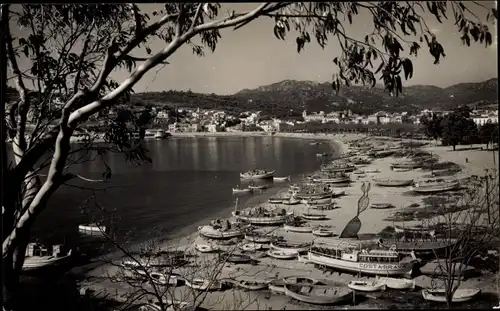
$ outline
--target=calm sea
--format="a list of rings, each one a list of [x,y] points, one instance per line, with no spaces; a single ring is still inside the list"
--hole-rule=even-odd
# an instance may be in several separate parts
[[[55,243],[59,242],[82,246],[90,243],[88,239],[78,235],[77,228],[79,224],[92,222],[93,218],[102,219],[124,240],[136,242],[156,237],[160,234],[174,234],[195,228],[197,222],[210,217],[228,217],[234,205],[235,197],[232,193],[232,188],[240,183],[239,173],[253,168],[274,169],[277,177],[291,175],[293,179],[299,180],[303,173],[311,172],[319,168],[321,161],[315,154],[326,152],[330,153],[335,152],[332,145],[326,143],[315,146],[310,145],[311,140],[305,140],[265,136],[244,138],[228,137],[175,138],[144,142],[154,162],[138,166],[132,166],[126,163],[123,155],[110,153],[104,156],[106,163],[112,170],[112,178],[104,184],[72,181],[72,186],[62,186],[52,198],[47,209],[40,215],[32,236]],[[88,178],[100,178],[105,166],[96,160],[74,165],[72,171]],[[284,184],[270,181],[269,188],[261,193],[239,196],[239,205],[243,206],[263,200],[277,191]],[[72,158],[90,159],[96,155],[78,154]],[[98,190],[86,190],[79,187],[91,187]]]

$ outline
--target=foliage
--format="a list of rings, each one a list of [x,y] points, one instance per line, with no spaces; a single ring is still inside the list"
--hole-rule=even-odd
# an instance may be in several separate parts
[[[479,134],[480,139],[482,143],[486,144],[487,149],[490,143],[498,143],[499,128],[498,123],[494,123],[488,122],[480,127]]]
[[[453,150],[455,150],[456,145],[464,143],[473,143],[477,141],[478,133],[478,129],[476,125],[472,119],[470,119],[470,108],[466,106],[463,106],[456,109],[451,113],[444,116],[441,122],[442,132],[442,141],[443,145],[447,146],[449,145],[453,146]]]
[[[420,123],[424,126],[424,131],[427,137],[431,138],[435,140],[436,140],[441,137],[442,133],[442,128],[441,124],[443,120],[443,117],[439,115],[435,114],[429,115],[431,114],[426,114],[428,115],[422,115],[420,119]]]

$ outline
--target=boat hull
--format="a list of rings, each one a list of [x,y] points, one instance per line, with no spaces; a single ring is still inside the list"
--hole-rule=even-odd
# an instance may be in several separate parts
[[[341,177],[337,178],[313,178],[313,182],[320,183],[346,183],[351,181],[352,180],[348,177]]]
[[[330,295],[307,295],[298,293],[302,290],[293,290],[293,287],[299,286],[304,287],[311,287],[319,289],[320,292],[324,290],[325,294],[327,290],[333,290],[331,286],[319,285],[310,285],[306,284],[302,285],[293,285],[285,283],[284,287],[284,291],[285,295],[291,298],[304,302],[311,304],[325,305],[337,303],[345,300],[353,294],[350,290],[346,290],[342,288],[336,289],[333,291],[340,292],[340,294]]]
[[[413,184],[414,180],[381,180],[375,179],[373,180],[376,185],[382,187],[405,187],[409,186]]]
[[[214,229],[215,230],[209,230],[205,228],[208,226],[202,226],[198,228],[199,234],[205,237],[213,239],[228,239],[236,237],[244,236],[244,231],[250,226],[241,229],[224,232],[218,231]]]
[[[252,179],[269,179],[274,177],[275,171],[270,171],[272,172],[267,172],[264,174],[259,174],[253,175],[244,173],[240,173],[240,178],[243,179],[251,180]]]
[[[370,284],[363,282],[359,282],[353,281],[348,284],[349,288],[353,290],[367,292],[372,292],[381,291],[385,290],[386,285],[381,283],[375,284]]]
[[[412,187],[412,191],[423,194],[432,193],[444,192],[447,191],[458,190],[460,187],[459,183],[454,183],[454,184],[439,186],[426,186]]]
[[[308,254],[310,261],[316,264],[353,273],[361,273],[371,275],[381,275],[402,276],[410,274],[413,266],[411,263],[382,263],[354,262],[337,259],[326,256],[310,251]]]
[[[383,277],[384,278],[379,278],[379,281],[385,284],[387,288],[391,289],[402,290],[415,289],[415,280],[410,280],[393,278],[389,278]]]
[[[285,231],[287,231],[301,233],[310,233],[313,231],[312,227],[298,227],[289,225],[285,225],[284,228]]]
[[[471,300],[477,296],[481,293],[481,289],[469,290],[464,290],[458,289],[455,293],[452,298],[452,302],[458,303],[459,302],[466,302]],[[424,299],[429,301],[446,303],[446,298],[442,291],[438,291],[439,295],[435,295],[436,291],[424,289],[422,291],[422,295]]]
[[[318,214],[302,214],[301,217],[308,220],[326,220],[327,218],[327,216],[326,215]]]
[[[62,265],[69,262],[71,258],[71,250],[67,255],[55,258],[49,259],[36,258],[39,256],[26,257],[22,269],[24,271],[33,271],[52,268]],[[54,256],[49,256],[52,257]]]
[[[239,215],[235,215],[233,211],[233,216],[234,216],[238,219],[249,223],[255,225],[278,225],[283,224],[289,220],[293,215],[293,212],[287,213],[287,214],[283,216],[267,217],[255,217]]]

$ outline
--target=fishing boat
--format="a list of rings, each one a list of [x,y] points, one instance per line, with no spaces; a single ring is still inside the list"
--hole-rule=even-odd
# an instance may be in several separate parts
[[[106,226],[99,224],[95,223],[92,223],[88,224],[83,224],[78,226],[78,229],[79,233],[83,234],[92,235],[100,235],[105,234],[108,232],[108,228]]]
[[[353,290],[367,292],[371,292],[382,291],[386,289],[386,285],[382,282],[381,282],[377,279],[372,280],[356,279],[358,280],[353,280],[348,283],[348,287]]]
[[[299,254],[295,251],[289,251],[273,249],[271,249],[267,251],[267,255],[270,257],[277,259],[292,259],[294,258]]]
[[[328,267],[353,273],[361,273],[373,275],[406,275],[410,273],[413,267],[413,263],[417,258],[413,255],[409,257],[393,249],[388,250],[384,249],[371,248],[369,245],[354,241],[346,241],[339,239],[327,243],[315,241],[308,254],[310,261],[318,265]]]
[[[247,243],[240,245],[240,249],[244,250],[242,251],[254,252],[254,251],[262,249],[262,244],[254,243]]]
[[[251,261],[252,260],[250,257],[250,256],[242,254],[232,253],[233,254],[228,254],[226,257],[226,261],[232,263],[237,263],[235,264],[242,263],[247,263]]]
[[[54,245],[50,248],[37,243],[29,243],[26,250],[26,254],[24,262],[22,268],[23,271],[32,271],[45,268],[50,268],[58,266],[68,262],[71,258],[72,250],[66,251],[68,252],[63,251],[63,245]]]
[[[275,171],[270,171],[257,169],[255,170],[250,170],[246,172],[242,173],[240,173],[240,178],[243,179],[269,179],[274,177]]]
[[[232,212],[233,216],[242,221],[248,222],[253,225],[279,225],[283,224],[288,221],[293,217],[293,212],[287,212],[284,210],[278,211],[270,211],[259,206],[258,208],[240,212],[236,211]]]
[[[193,311],[196,309],[194,304],[191,302],[187,302],[176,300],[164,299],[163,302],[163,309],[161,305],[158,301],[149,300],[148,303],[142,305],[137,309],[140,311],[160,311],[164,310],[169,311]]]
[[[268,202],[274,204],[280,204],[284,202],[282,201],[286,199],[276,197],[272,197],[268,199]]]
[[[313,230],[312,229],[312,234],[316,236],[323,237],[329,237],[334,235],[334,233],[331,229],[324,227],[318,227]]]
[[[291,283],[284,279],[284,292],[286,296],[306,303],[324,305],[333,304],[347,300],[352,294],[351,290],[340,285],[311,284],[305,283]]]
[[[300,216],[303,218],[307,220],[326,220],[327,218],[328,217],[324,214],[312,213],[304,213]]]
[[[476,273],[477,271],[476,267],[471,266],[458,262],[450,262],[450,260],[442,259],[436,259],[427,263],[419,269],[423,275],[434,276],[445,276],[447,277],[453,274],[453,277],[467,277]]]
[[[195,243],[194,246],[194,248],[198,251],[202,253],[208,253],[213,252],[219,249],[213,246],[214,245],[207,244],[203,244]]]
[[[200,278],[196,278],[192,280],[185,279],[185,285],[195,290],[204,291],[218,290],[221,289],[222,285],[220,281],[216,280],[211,280]]]
[[[383,187],[404,187],[412,185],[414,181],[413,179],[404,180],[388,179],[373,179],[373,182],[377,185]]]
[[[232,190],[233,194],[248,193],[252,192],[252,189],[250,188],[239,188],[239,186],[235,188],[232,188]]]
[[[393,208],[394,206],[390,203],[373,203],[369,206],[373,209],[384,209]]]
[[[404,168],[392,167],[392,171],[397,172],[407,172],[412,170],[412,168]]]
[[[365,173],[380,173],[380,170],[378,169],[365,169],[365,171],[364,169]]]
[[[241,288],[254,291],[258,290],[262,290],[268,288],[270,281],[256,280],[226,280],[228,281],[234,285]]]
[[[332,196],[332,192],[330,191],[317,192],[313,190],[314,191],[308,192],[299,192],[295,194],[295,197],[300,200],[314,200],[331,198]]]
[[[394,229],[396,233],[409,233],[420,234],[424,234],[432,236],[436,235],[435,234],[435,230],[433,230],[421,227],[403,227],[396,225],[394,225]]]
[[[411,279],[411,280],[407,279],[403,279],[386,277],[380,277],[378,276],[379,281],[385,284],[387,288],[401,290],[406,290],[410,289],[411,290],[415,289],[415,280]]]
[[[384,248],[395,249],[399,252],[408,254],[415,253],[418,257],[431,256],[435,257],[435,254],[440,254],[444,253],[456,244],[458,240],[454,239],[442,239],[420,240],[417,239],[412,241],[400,241],[396,240],[390,241],[384,241],[383,239],[379,239],[378,242],[379,246]]]
[[[365,171],[360,169],[358,169],[354,171],[353,174],[358,175],[364,175],[365,173]]]
[[[278,280],[273,280],[269,283],[268,287],[271,292],[280,293],[280,294],[284,294],[284,287],[285,283],[284,283],[283,279],[276,279]]]
[[[307,264],[311,262],[308,260],[308,256],[306,255],[305,255],[298,254],[297,256],[297,260],[300,262]]]
[[[273,177],[273,181],[289,181],[291,180],[290,175],[289,176],[283,177]]]
[[[282,201],[282,204],[287,205],[296,205],[301,203],[301,201],[297,199],[293,196],[289,197],[291,198],[285,199]]]
[[[313,206],[311,205],[329,204],[332,203],[332,199],[330,196],[329,198],[319,199],[306,199],[300,200],[300,203],[309,205]]]
[[[430,193],[443,192],[447,191],[456,190],[460,188],[460,186],[459,182],[449,182],[437,183],[430,185],[422,185],[418,183],[417,182],[411,190],[415,192],[425,194]]]
[[[466,302],[471,300],[477,296],[481,294],[481,289],[475,288],[470,289],[457,289],[452,297],[452,302]],[[441,302],[446,303],[446,293],[445,289],[422,289],[422,295],[425,300],[436,302]]]
[[[270,243],[272,239],[272,237],[268,235],[253,231],[255,232],[249,232],[245,234],[245,239],[251,242],[256,243],[262,243],[260,244]]]
[[[397,169],[412,169],[421,168],[423,165],[421,163],[409,162],[404,162],[400,163],[391,163],[391,168],[392,170]]]
[[[291,232],[306,233],[310,233],[314,230],[313,229],[309,224],[305,223],[289,223],[291,224],[286,224],[284,225],[284,229],[286,232],[291,231]]]
[[[232,223],[228,221],[222,222],[217,219],[212,221],[210,225],[199,226],[198,229],[199,234],[205,237],[213,239],[228,239],[243,236],[246,230],[250,229],[250,225],[246,224],[236,223]]]
[[[336,202],[334,202],[327,204],[323,204],[308,206],[309,208],[314,209],[320,211],[332,210],[336,208],[337,208]]]
[[[301,243],[297,243],[286,241],[273,241],[269,246],[273,249],[287,251],[294,252],[298,253],[307,252],[310,247],[311,244],[307,242]]]
[[[335,165],[325,165],[321,167],[321,171],[324,172],[328,172],[332,173],[337,172],[352,172],[357,168],[353,165],[347,164],[341,165],[337,165],[333,164]]]
[[[347,183],[351,181],[350,177],[348,176],[343,172],[335,172],[337,173],[333,173],[323,174],[318,176],[314,176],[312,179],[313,182],[318,183],[330,184],[331,183]]]
[[[149,274],[150,279],[151,277],[152,282],[156,284],[165,286],[166,285],[171,285],[175,286],[177,285],[179,280],[179,276],[177,275],[167,275],[158,271],[153,271],[149,272]]]
[[[252,190],[262,190],[267,189],[267,185],[263,184],[265,185],[249,185],[248,188]]]

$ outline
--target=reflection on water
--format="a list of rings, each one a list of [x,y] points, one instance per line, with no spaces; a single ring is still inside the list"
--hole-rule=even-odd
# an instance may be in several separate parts
[[[320,148],[311,148],[307,140],[299,140],[270,137],[229,138],[223,137],[175,139],[145,142],[145,147],[150,150],[153,163],[140,166],[131,166],[125,162],[123,155],[108,152],[104,156],[113,173],[110,181],[104,184],[86,184],[82,181],[72,181],[74,185],[107,188],[107,190],[95,192],[95,197],[101,206],[109,210],[113,210],[114,224],[122,231],[134,230],[135,238],[141,240],[154,226],[168,232],[175,232],[200,220],[221,212],[233,205],[234,199],[231,189],[240,183],[239,173],[255,167],[269,169],[275,169],[278,176],[292,175],[299,176],[303,173],[318,169],[320,162],[316,157],[316,152],[332,152],[327,144]],[[82,212],[82,204],[92,196],[92,192],[65,186],[59,189],[49,203],[48,209],[40,215],[34,233],[43,236],[50,234],[56,237],[65,237],[69,240],[75,240],[77,235],[76,231],[78,224],[90,222],[88,215]],[[72,171],[91,178],[99,178],[104,169],[104,165],[96,161],[73,166]],[[239,198],[242,205],[252,196]],[[110,217],[93,208],[93,213]]]

